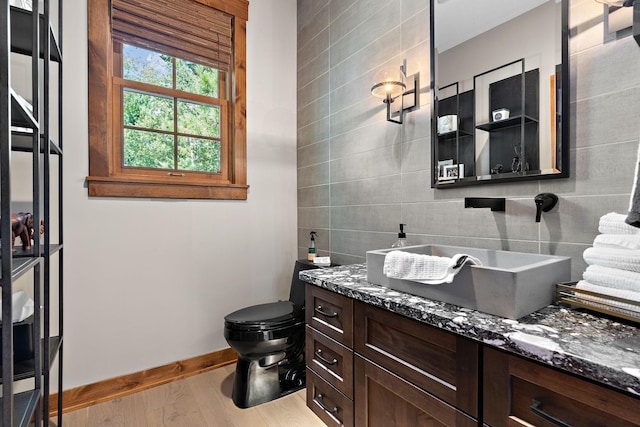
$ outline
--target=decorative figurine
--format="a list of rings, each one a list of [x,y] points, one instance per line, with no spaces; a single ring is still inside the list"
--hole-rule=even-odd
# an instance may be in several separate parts
[[[22,212],[11,215],[11,226],[12,230],[11,243],[12,250],[15,250],[15,239],[18,235],[22,242],[23,250],[30,250],[32,246],[31,241],[34,236],[34,225],[33,214],[26,212]],[[44,230],[44,222],[42,219],[39,228],[40,234],[43,234]]]
[[[31,249],[31,239],[33,236],[34,230],[33,225],[33,214],[25,212],[21,212],[17,214],[12,214],[11,218],[12,226],[12,249],[14,249],[16,236],[19,236],[22,242],[23,251]]]

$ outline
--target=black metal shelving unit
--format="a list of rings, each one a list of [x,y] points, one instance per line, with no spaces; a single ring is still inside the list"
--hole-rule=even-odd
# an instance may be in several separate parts
[[[60,43],[62,31],[62,0],[57,0],[57,35],[51,24],[51,0],[44,0],[43,7],[35,0],[30,10],[15,7],[6,2],[0,8],[0,234],[4,238],[0,244],[0,282],[2,297],[2,325],[13,325],[2,329],[2,356],[0,374],[2,393],[0,400],[1,426],[49,425],[48,416],[50,412],[50,393],[57,390],[57,426],[62,425],[63,279],[62,178],[62,51]],[[32,188],[31,201],[34,223],[33,246],[25,251],[18,244],[13,250],[10,242],[12,205],[15,200],[11,192],[13,153],[32,153]],[[12,298],[15,280],[33,271],[33,296],[35,309],[33,317],[19,323],[12,323]],[[31,101],[26,101],[11,87],[11,64],[16,56],[31,57]],[[31,350],[18,359],[15,351],[14,330],[25,325],[32,327]],[[52,316],[57,310],[58,336],[51,336]],[[57,242],[52,242],[52,218],[57,218]],[[52,384],[51,372],[57,361],[58,373],[57,387]],[[58,304],[54,308],[51,303],[52,291],[58,293]],[[52,198],[57,198],[57,212],[52,212]],[[52,165],[52,155],[58,158],[57,172]],[[42,219],[44,230],[43,237],[38,233]],[[57,278],[53,277],[52,268],[58,266]],[[57,121],[57,130],[52,130],[52,121]],[[57,65],[57,78],[52,70]],[[58,182],[53,186],[54,173]]]

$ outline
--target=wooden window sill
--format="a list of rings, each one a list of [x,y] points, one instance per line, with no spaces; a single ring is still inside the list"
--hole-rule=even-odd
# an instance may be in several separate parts
[[[190,199],[213,199],[246,200],[249,186],[241,184],[182,182],[173,182],[139,179],[135,180],[110,177],[87,176],[89,197],[119,197],[142,198],[167,198]]]

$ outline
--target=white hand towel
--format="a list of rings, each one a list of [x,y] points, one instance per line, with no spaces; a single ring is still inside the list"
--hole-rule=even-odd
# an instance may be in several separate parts
[[[608,296],[612,296],[629,300],[636,302],[640,302],[640,292],[635,292],[616,289],[594,285],[584,280],[580,280],[576,286],[576,297],[586,301],[595,302],[594,305],[603,308],[607,308],[611,310],[635,313],[636,316],[640,315],[638,307],[631,304],[616,301],[606,298]],[[598,293],[606,296],[603,298],[577,292],[581,289]]]
[[[12,320],[14,323],[23,321],[34,313],[34,303],[33,299],[29,298],[27,294],[23,291],[18,291],[12,294]],[[0,318],[2,314],[2,309],[1,298],[0,301]]]
[[[599,234],[594,240],[593,247],[605,247],[621,249],[629,249],[636,250],[640,249],[640,235],[622,234]]]
[[[589,265],[597,265],[636,272],[640,272],[640,250],[631,250],[595,247],[590,247],[585,250],[583,254],[584,261]]]
[[[640,229],[630,225],[625,222],[627,216],[622,214],[612,212],[602,216],[599,221],[599,225],[598,229],[600,233],[607,234],[640,234]]]
[[[409,280],[425,284],[434,284],[451,283],[456,275],[467,262],[478,265],[482,265],[480,260],[469,255],[463,254],[457,254],[450,258],[436,256],[416,254],[403,251],[390,251],[385,257],[383,272],[389,278]]]
[[[588,282],[594,285],[601,286],[630,291],[640,292],[640,273],[606,267],[599,265],[589,265],[583,274],[583,279]]]

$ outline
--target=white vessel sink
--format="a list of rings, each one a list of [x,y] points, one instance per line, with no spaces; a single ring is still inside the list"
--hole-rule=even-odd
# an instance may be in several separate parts
[[[568,257],[439,245],[419,245],[404,247],[399,250],[421,254],[448,257],[461,253],[473,256],[481,260],[482,266],[466,264],[450,284],[427,285],[413,281],[387,278],[383,272],[384,260],[387,253],[395,249],[374,250],[366,252],[367,270],[367,278],[369,282],[385,287],[511,319],[517,319],[540,309],[552,303],[554,298],[554,284],[570,280],[571,259]]]

